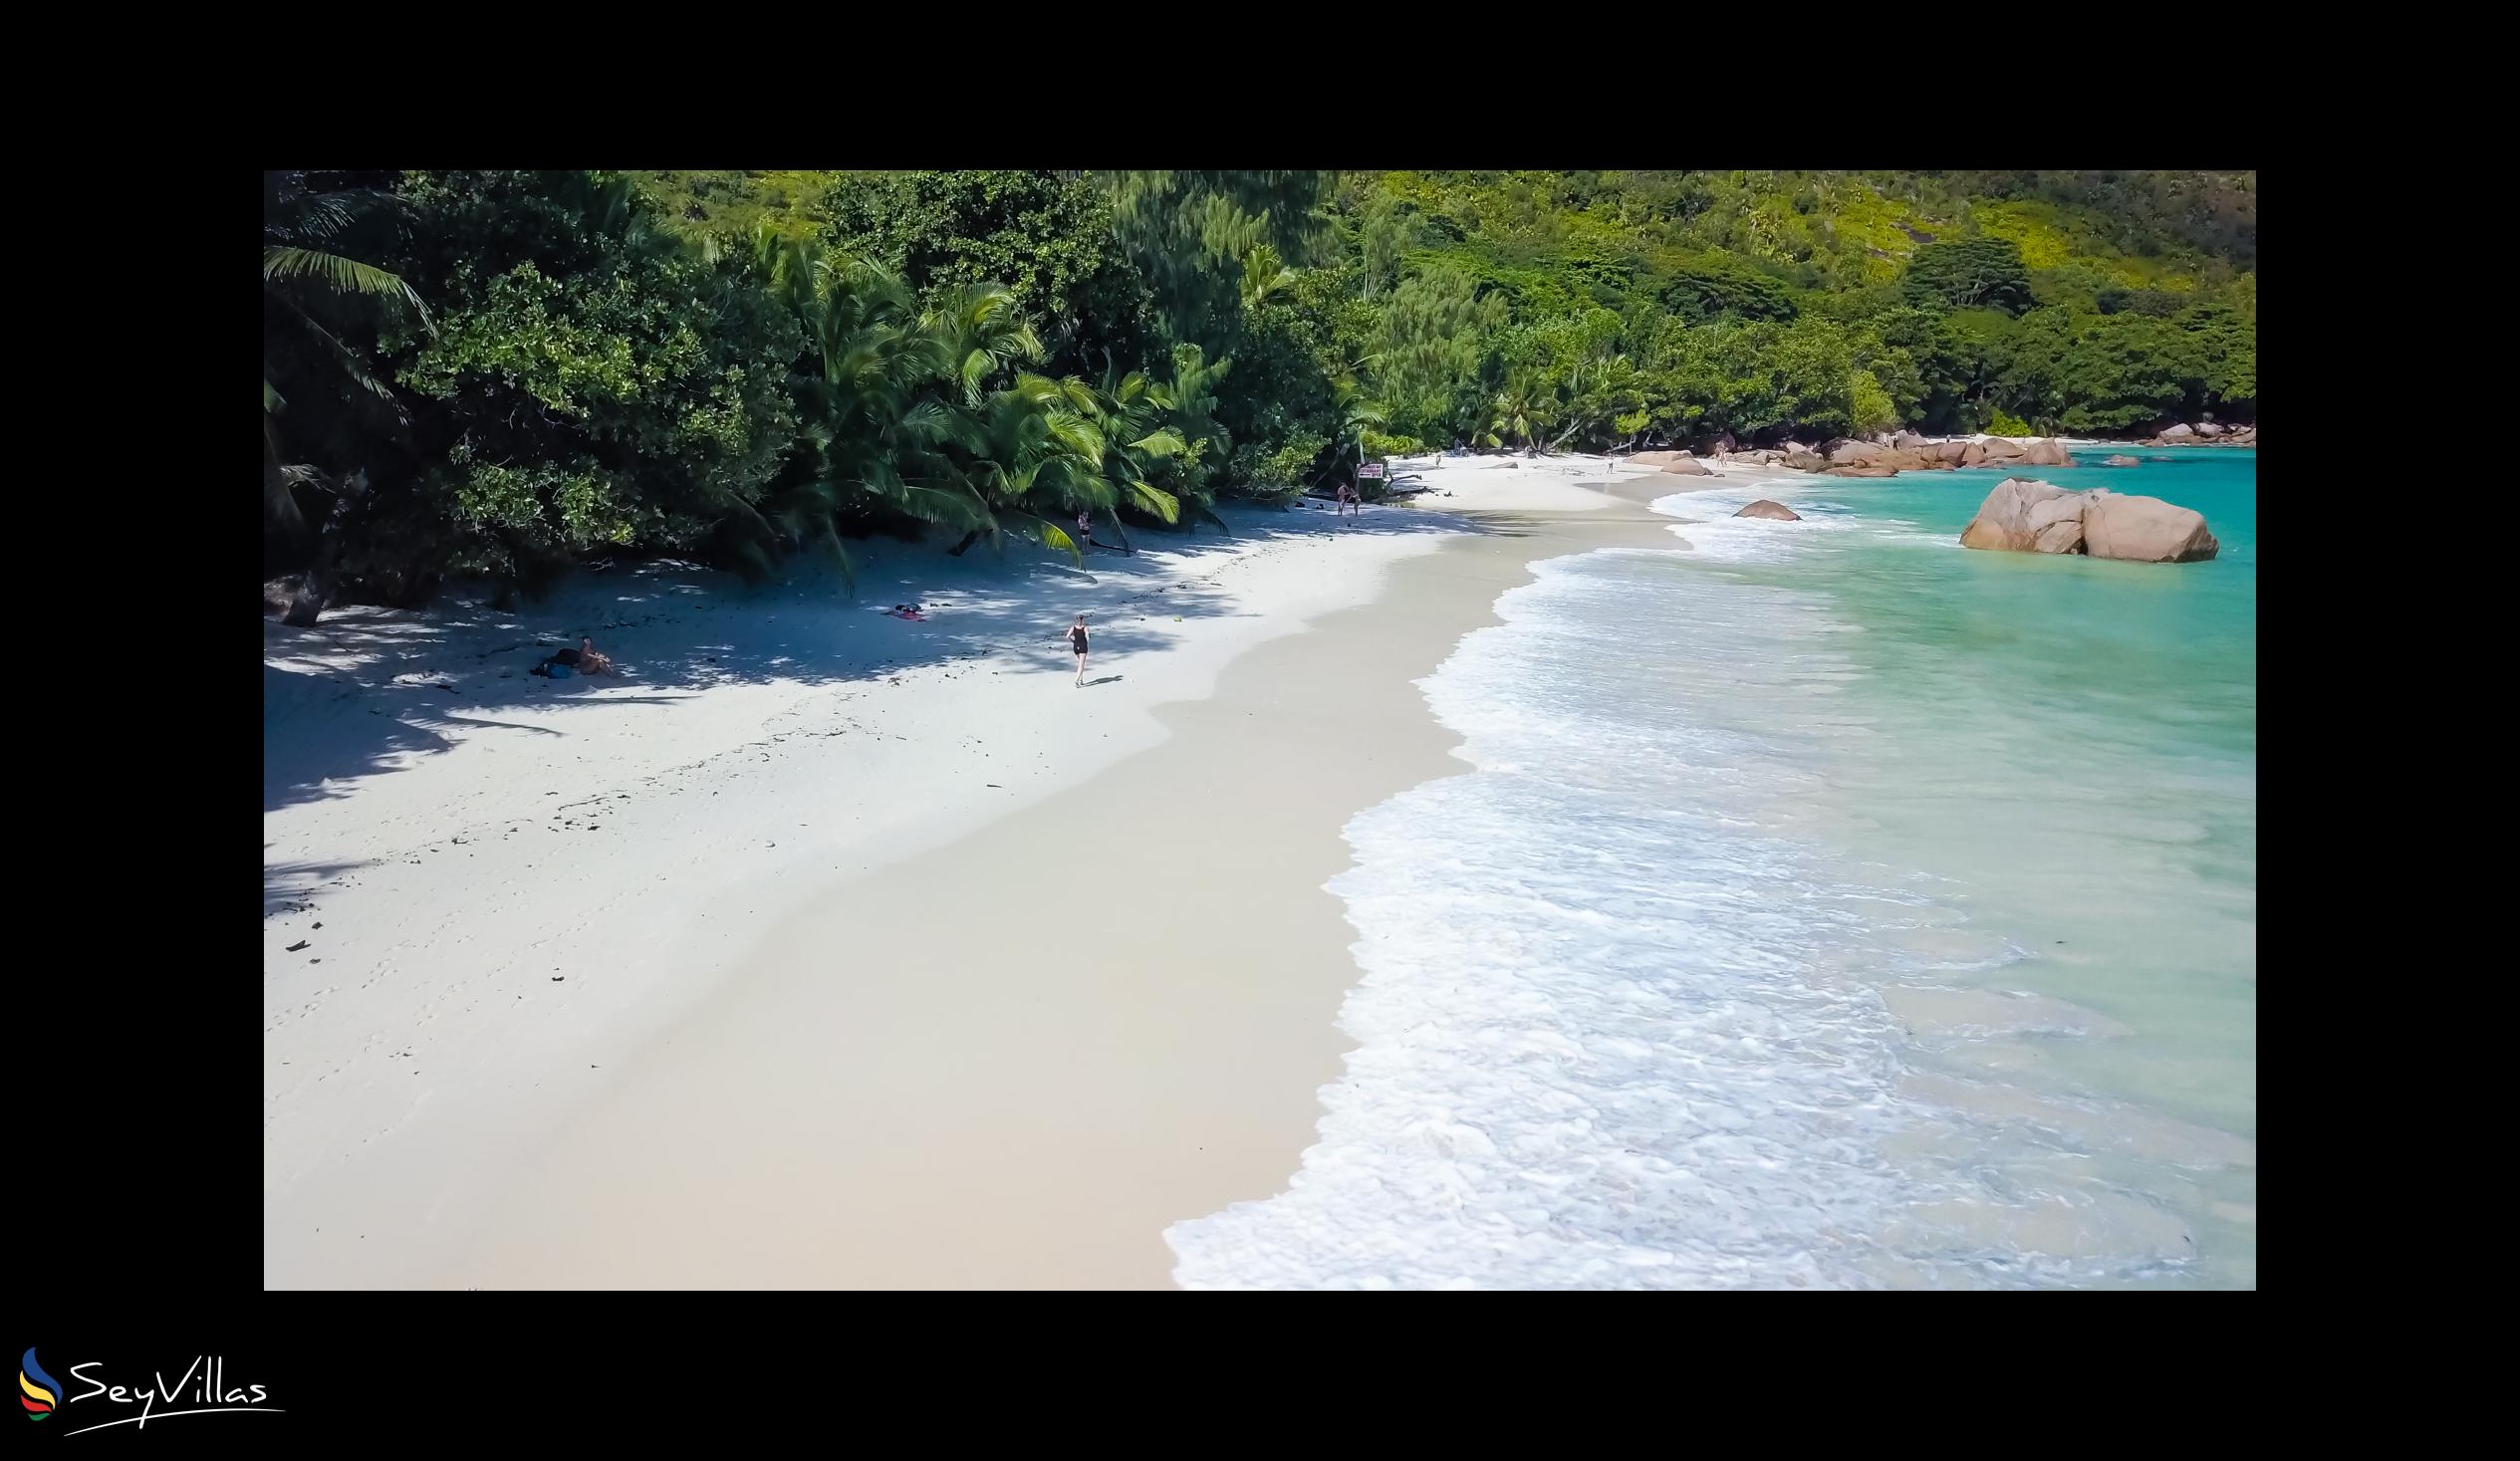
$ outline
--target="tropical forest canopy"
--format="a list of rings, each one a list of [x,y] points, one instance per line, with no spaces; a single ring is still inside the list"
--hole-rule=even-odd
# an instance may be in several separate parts
[[[678,554],[760,575],[800,550],[846,560],[848,539],[943,527],[955,551],[1016,536],[1068,552],[1076,512],[1142,530],[1194,531],[1222,497],[1281,499],[1373,456],[1457,444],[1541,450],[1883,431],[2141,432],[2174,419],[2254,420],[2254,174],[2171,172],[275,172],[265,174],[266,574],[307,571],[316,596],[417,604],[447,577],[480,576],[529,592],[595,554]]]

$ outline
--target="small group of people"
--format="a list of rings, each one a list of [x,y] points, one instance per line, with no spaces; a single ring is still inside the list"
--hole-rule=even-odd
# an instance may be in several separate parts
[[[583,636],[580,647],[559,649],[535,665],[529,673],[548,678],[564,678],[573,673],[591,675],[617,672],[612,660],[593,645],[591,636]]]

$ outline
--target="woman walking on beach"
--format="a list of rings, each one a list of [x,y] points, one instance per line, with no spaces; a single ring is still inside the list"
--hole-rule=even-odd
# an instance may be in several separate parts
[[[1083,613],[1079,613],[1067,631],[1069,645],[1076,658],[1077,672],[1075,684],[1081,688],[1085,682],[1084,676],[1089,648],[1089,637]]]

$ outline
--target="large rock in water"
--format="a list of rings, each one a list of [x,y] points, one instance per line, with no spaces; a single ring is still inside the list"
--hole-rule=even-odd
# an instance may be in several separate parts
[[[1962,444],[1960,453],[1956,460],[1958,467],[1971,468],[1988,464],[1989,459],[1984,444],[1972,441]]]
[[[1978,444],[1982,450],[1986,459],[1996,461],[2013,461],[2025,455],[2025,449],[2019,442],[2003,437],[1990,437]]]
[[[2102,487],[2076,493],[2036,479],[2012,477],[1998,484],[1960,536],[1963,547],[2005,551],[2086,555],[2100,558],[2148,562],[2191,562],[2212,559],[2219,547],[2198,513],[2150,497],[2123,496]]]
[[[2163,442],[2186,441],[2193,439],[2195,435],[2193,429],[2182,423],[2175,423],[2161,431],[2156,439]]]
[[[1867,464],[1883,449],[1878,445],[1850,439],[1832,443],[1825,453],[1831,466],[1849,466]]]
[[[2089,491],[2081,523],[2086,553],[2097,558],[2144,562],[2197,562],[2215,558],[2219,545],[2199,513],[2152,497],[2120,495],[2102,488]]]
[[[1800,515],[1772,500],[1762,499],[1750,503],[1736,513],[1735,517],[1790,521],[1800,521]]]
[[[2210,439],[2220,437],[2225,434],[2225,428],[2209,421],[2200,423],[2194,428],[2199,436]]]
[[[2140,459],[2122,454],[2114,454],[2104,460],[2101,465],[2107,467],[2131,467],[2140,465]]]
[[[2020,464],[2040,466],[2073,466],[2072,457],[2059,440],[2049,438],[2033,441],[2028,445],[2020,459]]]
[[[1781,464],[1791,469],[1809,472],[1827,471],[1830,465],[1827,459],[1807,450],[1801,450],[1784,455]]]
[[[1898,469],[1888,465],[1847,465],[1828,468],[1827,474],[1843,477],[1860,478],[1887,478],[1895,476]]]
[[[1961,535],[1962,546],[1970,548],[2022,552],[2039,551],[2039,532],[2068,517],[2079,525],[2083,504],[2082,495],[2034,479],[2013,477],[2005,479],[1992,491]]]

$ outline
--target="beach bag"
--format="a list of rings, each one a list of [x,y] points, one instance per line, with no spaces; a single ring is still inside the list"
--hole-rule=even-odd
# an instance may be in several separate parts
[[[574,672],[573,668],[567,664],[555,661],[548,666],[547,673],[548,677],[555,679],[564,679],[570,677]]]

